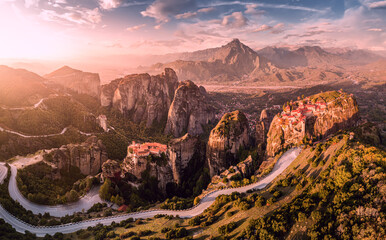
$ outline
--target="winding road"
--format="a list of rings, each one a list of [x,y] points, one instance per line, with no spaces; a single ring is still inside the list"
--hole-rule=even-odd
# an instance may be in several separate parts
[[[47,212],[52,216],[57,217],[62,217],[66,215],[71,215],[77,212],[81,212],[83,210],[87,210],[92,207],[96,203],[102,203],[104,202],[99,196],[98,188],[95,187],[89,191],[86,195],[76,202],[68,204],[59,205],[51,206],[37,204],[30,201],[23,196],[19,190],[17,186],[16,176],[17,174],[17,169],[15,165],[10,164],[11,170],[11,175],[8,188],[11,198],[20,203],[25,209],[30,210],[35,214],[39,214],[39,213],[43,214]]]
[[[62,135],[67,132],[68,128],[69,127],[65,127],[60,133],[51,134],[39,135],[27,135],[14,131],[5,129],[1,127],[0,126],[0,131],[1,131],[17,135],[24,138],[33,138],[50,137],[55,136]],[[79,130],[76,130],[81,134],[87,136],[95,135],[98,134],[103,134],[101,133],[89,133],[83,132]]]
[[[10,214],[3,208],[0,205],[0,217],[10,224],[19,232],[23,232],[28,231],[37,235],[38,236],[43,236],[47,234],[53,235],[57,232],[66,233],[71,233],[85,228],[99,224],[109,225],[113,222],[119,222],[131,217],[135,219],[140,218],[148,218],[158,214],[177,215],[183,218],[190,218],[199,215],[213,203],[217,196],[224,194],[230,194],[233,192],[245,192],[248,190],[259,189],[263,189],[287,168],[297,157],[301,153],[301,148],[294,148],[289,150],[281,156],[275,165],[271,173],[270,173],[258,182],[243,187],[218,190],[210,193],[203,197],[199,204],[190,209],[184,210],[151,210],[125,214],[102,218],[92,219],[76,223],[73,223],[48,227],[36,227],[21,221]],[[16,184],[12,188],[17,188]],[[12,184],[10,180],[10,189]]]

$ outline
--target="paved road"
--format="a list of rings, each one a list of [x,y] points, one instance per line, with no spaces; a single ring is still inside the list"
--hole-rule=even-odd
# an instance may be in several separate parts
[[[22,195],[17,187],[17,183],[16,179],[17,169],[15,165],[10,164],[11,168],[11,175],[8,189],[11,197],[12,198],[20,203],[25,209],[30,210],[35,214],[39,214],[39,213],[43,214],[47,212],[52,216],[58,217],[62,217],[66,215],[72,215],[73,213],[80,212],[83,210],[87,210],[93,206],[94,204],[99,202],[101,203],[105,202],[99,197],[98,189],[96,187],[92,189],[83,197],[78,201],[74,203],[61,205],[49,206],[45,205],[41,205],[31,202]]]
[[[7,175],[8,170],[6,166],[5,168],[5,163],[1,162],[0,163],[0,184],[3,184],[3,182]]]
[[[0,131],[1,131],[17,135],[24,138],[33,138],[50,137],[55,136],[62,135],[67,132],[68,128],[69,127],[65,127],[60,133],[51,134],[39,135],[27,135],[14,131],[5,129],[1,127],[0,126]],[[83,132],[79,130],[76,130],[81,134],[87,136],[95,135],[98,134],[102,134],[100,133],[89,133]]]
[[[216,197],[223,194],[229,194],[236,191],[239,192],[245,192],[250,189],[262,189],[285,170],[299,154],[301,150],[300,148],[293,148],[282,155],[274,167],[271,173],[256,183],[243,187],[231,189],[225,189],[212,192],[205,196],[197,206],[191,209],[178,211],[168,210],[153,210],[133,213],[125,214],[103,218],[89,220],[70,224],[48,227],[35,227],[18,220],[7,212],[0,206],[0,217],[13,226],[19,232],[29,231],[36,234],[38,236],[43,236],[47,233],[51,235],[55,234],[56,232],[69,233],[92,226],[94,226],[100,223],[105,225],[109,225],[113,222],[119,222],[130,217],[135,218],[145,218],[152,217],[157,214],[161,214],[178,215],[183,218],[190,218],[200,214],[213,203]]]

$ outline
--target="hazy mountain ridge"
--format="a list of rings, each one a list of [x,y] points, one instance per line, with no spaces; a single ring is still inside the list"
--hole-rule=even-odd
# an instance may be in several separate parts
[[[173,68],[176,72],[180,80],[191,80],[202,84],[205,83],[239,84],[240,82],[245,85],[252,84],[278,84],[292,82],[302,82],[307,81],[307,84],[323,81],[332,81],[341,80],[346,77],[345,72],[353,67],[366,64],[383,59],[382,57],[367,50],[337,49],[330,50],[322,48],[318,46],[303,46],[293,50],[281,47],[268,47],[255,51],[242,43],[237,39],[235,39],[227,44],[217,48],[213,48],[189,53],[184,53],[180,55],[176,54],[177,60],[165,63],[158,63],[148,67],[140,67],[138,70],[155,73],[160,71],[166,67]]]

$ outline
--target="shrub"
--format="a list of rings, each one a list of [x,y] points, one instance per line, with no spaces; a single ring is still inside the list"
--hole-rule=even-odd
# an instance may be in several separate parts
[[[218,230],[219,233],[223,235],[225,235],[231,233],[237,226],[235,222],[231,222],[227,224],[219,227]]]
[[[282,192],[280,191],[276,191],[273,193],[273,197],[278,198],[282,196]]]
[[[190,226],[196,226],[200,225],[201,221],[199,216],[194,216],[196,217],[191,218],[188,222]]]
[[[138,235],[141,236],[147,236],[152,234],[152,231],[150,230],[141,230],[143,231],[139,231]]]
[[[186,228],[182,227],[183,228],[171,229],[170,231],[166,232],[165,237],[166,239],[170,239],[186,237],[188,234],[188,230],[187,232]]]
[[[257,207],[261,207],[265,205],[266,201],[264,197],[260,196],[258,196],[255,201],[255,206]]]

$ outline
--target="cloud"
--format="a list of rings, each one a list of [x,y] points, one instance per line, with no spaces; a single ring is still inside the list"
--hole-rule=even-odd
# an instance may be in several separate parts
[[[286,26],[282,23],[279,23],[274,26],[273,27],[271,33],[274,34],[278,34],[283,32],[284,30],[284,26]]]
[[[132,32],[140,29],[146,26],[146,24],[140,24],[142,25],[138,25],[126,28],[126,30]]]
[[[220,6],[239,5],[246,6],[250,5],[254,5],[256,9],[256,7],[273,8],[280,9],[297,10],[313,12],[326,13],[330,11],[330,8],[322,9],[312,8],[308,7],[291,5],[285,4],[280,4],[260,3],[254,3],[238,1],[219,1],[209,4],[209,6],[213,7]]]
[[[367,29],[367,31],[374,32],[382,32],[383,30],[384,29],[376,28],[369,28],[371,29]]]
[[[197,11],[197,12],[202,13],[207,13],[215,10],[214,9],[213,7],[208,7],[206,8],[202,8]]]
[[[271,27],[273,26],[271,26],[264,24],[262,25],[258,28],[252,31],[255,32],[260,32],[267,31],[273,28]]]
[[[146,10],[141,12],[142,16],[146,17],[150,17],[156,19],[158,23],[163,22],[168,22],[170,17],[180,13],[186,10],[196,7],[196,3],[195,0],[155,0],[152,4],[147,7]]]
[[[185,13],[176,15],[175,18],[178,19],[185,19],[192,18],[197,16],[197,12],[187,12]]]
[[[256,4],[247,4],[246,6],[245,4],[246,10],[244,12],[245,14],[256,15],[261,15],[265,13],[265,11],[263,10],[257,10],[258,5]]]
[[[39,15],[42,20],[57,22],[65,24],[71,24],[89,25],[93,25],[97,24],[101,22],[102,16],[98,8],[91,9],[76,7],[67,6],[59,12],[52,10],[43,9]]]
[[[39,3],[40,0],[25,0],[25,4],[24,4],[26,8],[34,7],[38,7]]]
[[[187,19],[195,17],[200,13],[206,13],[210,12],[214,10],[214,8],[210,7],[208,8],[202,8],[198,10],[195,12],[188,12],[176,15],[175,18],[178,19]]]
[[[378,2],[373,2],[368,4],[368,7],[372,9],[382,8],[386,8],[386,1],[376,1]]]
[[[259,32],[270,31],[270,33],[274,34],[278,34],[283,32],[284,30],[284,25],[283,23],[279,23],[274,26],[270,26],[265,24],[262,25],[256,29],[251,32]]]
[[[247,25],[248,19],[244,16],[242,12],[233,12],[232,14],[225,16],[224,17],[221,23],[224,26],[226,26],[234,28],[239,27],[243,27]]]
[[[155,25],[154,28],[156,30],[162,29],[161,28],[163,24],[161,23],[162,24]]]
[[[99,4],[102,9],[108,10],[113,9],[118,7],[122,4],[122,0],[99,0]]]

